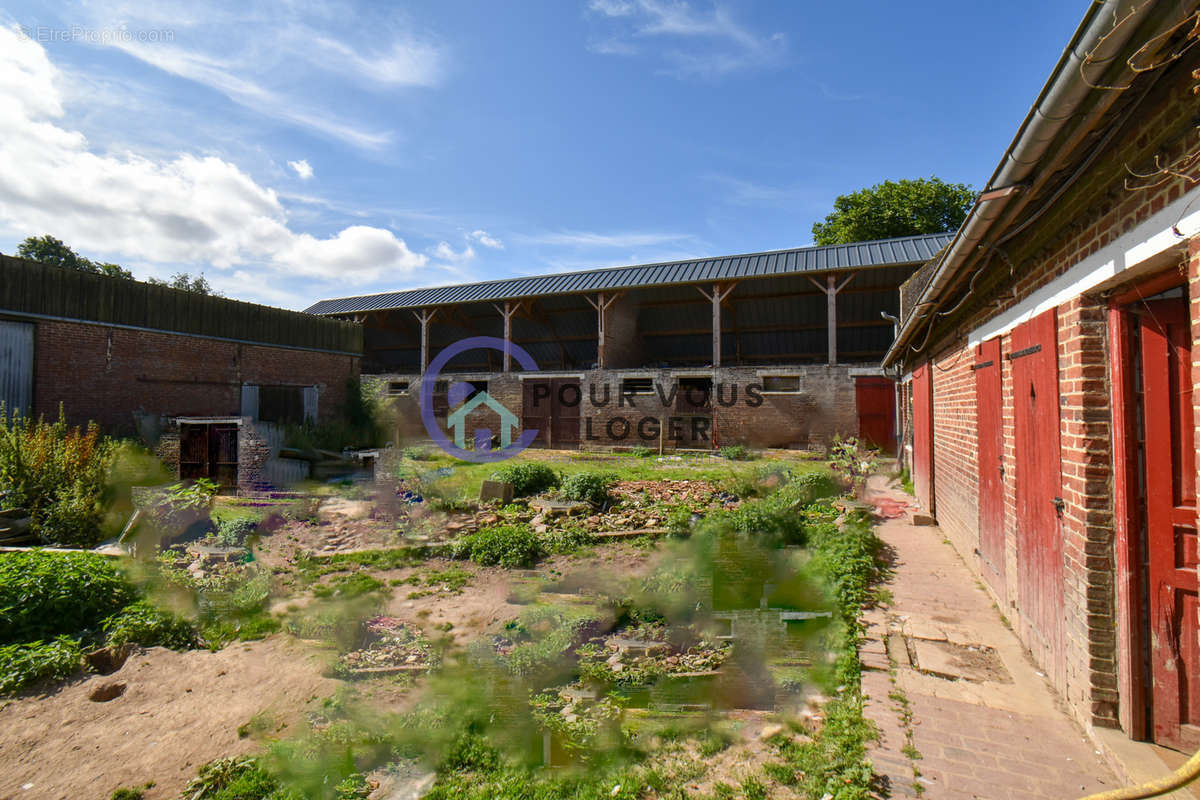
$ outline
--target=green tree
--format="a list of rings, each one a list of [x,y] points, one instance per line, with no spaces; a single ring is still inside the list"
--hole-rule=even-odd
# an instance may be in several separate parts
[[[215,291],[202,273],[194,277],[186,272],[178,272],[173,274],[169,280],[164,280],[153,278],[148,279],[149,284],[168,287],[203,295],[209,295],[219,297],[224,296],[220,293]]]
[[[829,245],[922,234],[938,233],[956,230],[965,218],[975,200],[975,191],[967,184],[949,184],[933,176],[925,178],[888,181],[836,198],[833,211],[823,221],[815,222],[811,228],[816,245]]]
[[[134,279],[132,273],[118,265],[106,262],[95,262],[78,254],[61,240],[49,235],[45,235],[38,237],[28,236],[18,247],[18,257],[60,267],[125,279]]]

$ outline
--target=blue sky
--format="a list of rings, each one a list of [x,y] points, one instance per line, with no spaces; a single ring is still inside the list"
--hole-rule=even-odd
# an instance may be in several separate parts
[[[91,257],[126,264],[140,277],[202,272],[228,296],[295,308],[325,297],[545,272],[802,246],[837,195],[886,179],[934,175],[982,188],[1086,9],[1086,2],[729,2],[642,0],[362,3],[319,2],[179,4],[98,0],[81,4],[9,3],[0,13],[0,251],[12,253],[23,237],[49,232]]]

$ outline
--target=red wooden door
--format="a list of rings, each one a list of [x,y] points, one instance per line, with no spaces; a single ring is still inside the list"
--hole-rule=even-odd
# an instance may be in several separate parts
[[[1001,339],[997,337],[980,344],[977,348],[974,369],[977,417],[976,422],[979,483],[979,549],[985,575],[992,587],[1002,598],[1005,594],[1004,513],[1002,383]]]
[[[1200,651],[1197,599],[1196,459],[1194,442],[1191,328],[1186,299],[1147,302],[1141,318],[1141,345],[1145,438],[1145,486],[1150,624],[1153,734],[1155,742],[1190,751],[1200,748]]]
[[[917,499],[926,511],[934,513],[933,480],[933,398],[932,371],[929,364],[924,364],[913,371],[912,384],[913,432],[913,473],[912,477]]]
[[[1052,309],[1015,328],[1010,339],[1014,405],[1016,480],[1016,532],[1018,575],[1018,606],[1025,628],[1032,633],[1030,647],[1047,669],[1058,673],[1058,686],[1066,676],[1063,643],[1063,613],[1064,577],[1061,526],[1061,463],[1056,311]]]
[[[858,415],[859,439],[868,446],[875,447],[886,453],[894,453],[896,445],[895,422],[895,383],[888,378],[875,376],[856,377],[856,402]]]

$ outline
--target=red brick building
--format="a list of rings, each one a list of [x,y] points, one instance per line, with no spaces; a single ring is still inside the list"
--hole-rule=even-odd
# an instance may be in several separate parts
[[[901,326],[883,363],[900,368],[907,436],[904,444],[919,499],[984,582],[1038,663],[1081,722],[1191,752],[1200,747],[1200,614],[1197,602],[1196,385],[1200,378],[1200,243],[1200,132],[1197,128],[1196,2],[1094,2],[973,209],[947,248],[902,287]]]
[[[0,255],[0,400],[9,409],[55,419],[61,406],[73,425],[95,421],[111,432],[128,433],[145,424],[153,427],[160,418],[242,416],[271,421],[325,420],[338,414],[345,401],[348,382],[358,376],[362,336],[359,326],[290,311],[54,267]]]

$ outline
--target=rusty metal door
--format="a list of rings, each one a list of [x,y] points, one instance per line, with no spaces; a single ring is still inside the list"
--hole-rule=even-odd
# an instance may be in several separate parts
[[[877,448],[885,453],[895,453],[896,441],[895,418],[895,384],[891,379],[875,376],[861,376],[856,378],[856,399],[859,439],[868,446]]]
[[[979,485],[978,511],[979,550],[985,576],[992,587],[1002,598],[1005,594],[1004,511],[1004,488],[1001,339],[997,337],[977,345],[974,368],[977,416],[976,420]]]
[[[1058,686],[1066,676],[1063,643],[1063,611],[1064,577],[1061,525],[1062,494],[1060,432],[1061,415],[1058,386],[1057,315],[1054,308],[1013,329],[1009,357],[1012,367],[1015,437],[1016,498],[1016,531],[1018,578],[1018,606],[1025,628],[1031,633],[1030,646],[1041,664],[1059,674]]]
[[[933,477],[933,397],[932,370],[929,364],[924,364],[912,372],[913,454],[913,472],[912,477],[917,499],[926,511],[934,514]]]
[[[1200,748],[1200,636],[1197,599],[1196,455],[1193,406],[1192,335],[1186,298],[1147,302],[1140,317],[1145,463],[1145,502],[1146,512],[1153,737],[1157,743],[1188,751]]]
[[[33,393],[34,343],[34,325],[30,323],[0,321],[0,402],[10,417],[16,414],[27,415],[32,411]]]

